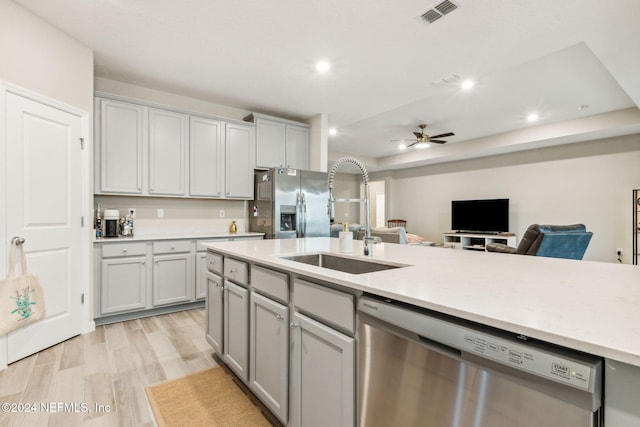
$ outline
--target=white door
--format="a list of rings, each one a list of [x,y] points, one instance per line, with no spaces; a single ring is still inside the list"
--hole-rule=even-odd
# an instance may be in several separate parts
[[[82,198],[82,158],[80,141],[82,126],[81,118],[68,112],[42,104],[12,93],[7,93],[6,102],[7,157],[6,161],[7,237],[19,236],[25,239],[24,247],[29,271],[38,275],[45,294],[46,318],[10,333],[7,340],[8,352],[8,364],[79,334],[81,329],[82,309]]]

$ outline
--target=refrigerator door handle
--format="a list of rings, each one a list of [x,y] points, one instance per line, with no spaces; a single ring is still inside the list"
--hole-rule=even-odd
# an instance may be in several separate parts
[[[300,192],[296,194],[296,237],[305,237],[303,236],[302,225],[302,196]]]
[[[303,191],[301,194],[301,213],[302,211],[301,217],[302,233],[302,237],[306,237],[307,212],[306,195]]]

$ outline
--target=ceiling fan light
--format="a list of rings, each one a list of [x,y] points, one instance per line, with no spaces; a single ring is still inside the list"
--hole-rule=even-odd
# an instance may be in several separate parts
[[[474,81],[469,79],[462,82],[461,85],[460,85],[463,90],[468,90],[474,87],[475,83]]]
[[[419,149],[429,148],[429,144],[425,141],[420,141],[422,142],[417,142],[415,145],[416,148]]]

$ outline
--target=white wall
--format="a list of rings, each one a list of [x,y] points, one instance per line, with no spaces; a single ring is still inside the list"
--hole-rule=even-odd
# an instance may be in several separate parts
[[[194,98],[148,88],[140,86],[107,79],[102,77],[95,77],[95,90],[97,91],[148,102],[187,111],[196,112],[232,119],[241,120],[250,113],[250,111],[227,106]]]
[[[90,49],[11,1],[7,0],[0,0],[0,73],[0,79],[88,112],[92,111],[93,97],[93,53]]]
[[[450,200],[460,199],[510,198],[510,229],[520,237],[531,223],[552,224],[584,223],[594,235],[584,258],[591,260],[616,262],[616,248],[620,247],[624,249],[623,262],[632,263],[632,190],[640,187],[640,134],[490,157],[403,170],[393,172],[389,192],[386,198],[390,199],[388,217],[406,218],[410,231],[435,242],[442,242],[442,233],[450,231]]]

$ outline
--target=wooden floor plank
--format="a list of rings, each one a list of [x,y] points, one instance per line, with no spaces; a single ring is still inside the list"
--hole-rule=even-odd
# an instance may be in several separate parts
[[[76,337],[9,365],[4,371],[0,371],[0,400],[4,402],[59,402],[87,406],[88,411],[72,411],[13,414],[0,414],[0,426],[37,425],[60,426],[144,426],[153,427],[155,423],[144,392],[147,385],[187,375],[216,365],[211,356],[213,351],[204,338],[205,310],[201,308],[186,312],[164,315],[96,327],[94,332]],[[96,412],[96,407],[102,408],[101,412]]]

